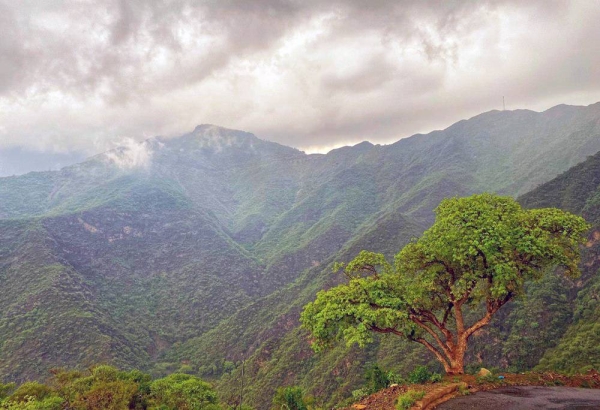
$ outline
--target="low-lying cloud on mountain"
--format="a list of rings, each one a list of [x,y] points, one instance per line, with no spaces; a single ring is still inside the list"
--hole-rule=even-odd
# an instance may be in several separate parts
[[[419,132],[442,127],[454,121],[492,108],[502,108],[502,95],[507,97],[507,108],[543,109],[557,103],[587,104],[600,99],[600,54],[594,41],[583,41],[600,37],[600,3],[584,1],[522,1],[440,2],[433,7],[421,1],[284,1],[280,0],[208,2],[175,1],[15,2],[0,1],[0,148],[18,146],[50,152],[102,152],[124,138],[143,139],[157,135],[178,135],[199,123],[212,123],[251,131],[264,138],[310,151],[361,141],[388,142]]]
[[[148,168],[152,159],[153,151],[151,147],[151,143],[147,141],[140,143],[131,138],[124,139],[121,146],[117,148],[104,153],[104,159],[108,162],[115,165],[120,168],[123,169]]]

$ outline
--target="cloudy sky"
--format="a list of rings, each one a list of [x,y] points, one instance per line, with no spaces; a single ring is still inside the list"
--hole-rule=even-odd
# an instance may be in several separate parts
[[[507,0],[503,1],[272,0],[138,1],[0,0],[0,149],[29,149],[66,154],[73,151],[93,153],[107,149],[128,138],[139,140],[157,135],[172,136],[191,131],[197,124],[210,123],[253,132],[260,137],[312,152],[366,140],[386,144],[417,132],[427,132],[481,112],[502,107],[502,96],[506,96],[507,109],[524,108],[542,110],[557,104],[588,104],[600,101],[600,1]]]

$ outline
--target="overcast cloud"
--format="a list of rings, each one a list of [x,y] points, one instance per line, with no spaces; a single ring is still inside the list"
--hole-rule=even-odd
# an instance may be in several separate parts
[[[522,108],[541,110],[560,103],[589,104],[600,100],[600,1],[507,0],[503,1],[362,1],[258,0],[154,1],[144,0],[80,1],[0,0],[0,148],[13,146],[58,152],[83,151],[91,153],[104,150],[123,140],[184,134],[203,122],[251,131],[260,137],[311,151],[367,140],[385,144],[416,133],[429,131],[484,111],[502,107],[502,96],[506,96],[507,109]]]

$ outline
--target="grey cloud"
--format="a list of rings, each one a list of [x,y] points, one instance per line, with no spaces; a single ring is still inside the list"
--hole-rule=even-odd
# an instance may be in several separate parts
[[[411,134],[447,125],[451,122],[498,106],[504,94],[510,107],[541,108],[554,103],[591,103],[600,99],[599,4],[592,2],[493,0],[478,1],[356,0],[323,2],[315,0],[208,0],[204,1],[128,0],[38,2],[31,0],[16,2],[0,0],[0,146],[21,146],[54,151],[101,150],[128,136],[139,140],[155,135],[178,135],[206,122],[252,131],[262,137],[301,148],[328,146],[367,139],[377,142],[389,142]]]
[[[18,27],[15,23],[14,15],[10,9],[0,3],[0,56],[2,56],[2,61],[0,64],[0,94],[8,91],[23,81],[22,75],[25,57],[21,44],[21,35]]]

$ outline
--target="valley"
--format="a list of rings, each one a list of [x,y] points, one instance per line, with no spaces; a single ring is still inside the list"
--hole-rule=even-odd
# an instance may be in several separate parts
[[[237,397],[244,362],[247,403],[265,409],[278,386],[297,385],[329,406],[348,398],[362,383],[365,364],[374,361],[403,375],[419,363],[437,367],[423,349],[383,337],[366,350],[341,345],[315,356],[298,321],[300,311],[320,289],[340,283],[344,277],[330,273],[334,261],[348,261],[364,248],[391,256],[433,223],[433,210],[443,198],[489,192],[512,196],[528,207],[557,207],[583,216],[596,227],[585,250],[582,280],[571,282],[553,275],[500,315],[489,329],[477,336],[468,360],[476,366],[493,365],[515,371],[533,368],[573,371],[599,366],[593,340],[597,332],[595,294],[597,286],[599,156],[588,157],[600,151],[600,103],[584,107],[561,105],[540,113],[526,110],[487,112],[432,133],[404,138],[389,146],[364,143],[314,155],[258,138],[250,133],[205,124],[176,139],[152,138],[136,146],[116,149],[60,170],[0,178],[0,381],[48,380],[51,367],[80,368],[102,362],[128,369],[138,368],[159,378],[173,372],[191,373],[212,381],[223,400],[230,403]]]

